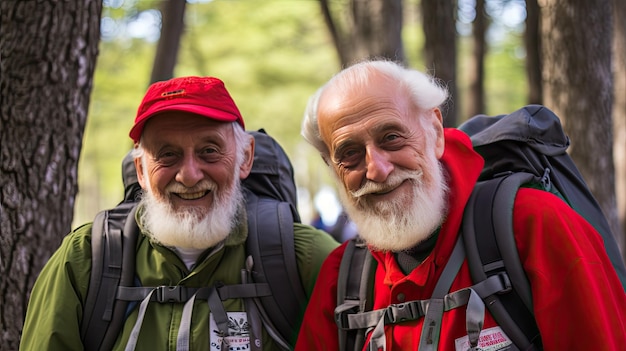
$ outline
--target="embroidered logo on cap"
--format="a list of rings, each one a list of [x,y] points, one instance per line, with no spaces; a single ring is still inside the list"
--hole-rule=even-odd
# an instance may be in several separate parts
[[[163,97],[167,97],[166,98],[179,96],[181,95],[185,95],[186,92],[185,89],[180,89],[174,91],[164,92],[160,95]]]

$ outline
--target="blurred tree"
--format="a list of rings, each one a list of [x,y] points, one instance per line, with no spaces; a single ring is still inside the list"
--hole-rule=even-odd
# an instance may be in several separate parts
[[[526,15],[524,37],[524,45],[526,53],[526,72],[528,83],[528,91],[527,104],[542,104],[541,62],[541,57],[540,53],[541,45],[541,32],[539,27],[540,21],[540,8],[537,0],[526,0]]]
[[[7,350],[17,350],[29,292],[40,270],[70,228],[77,186],[77,170],[92,85],[92,80],[98,49],[100,18],[102,4],[101,0],[73,1],[0,1],[1,21],[0,130],[1,145],[0,182],[1,203],[0,210],[0,224],[2,235],[0,239],[0,328],[0,348]]]
[[[184,20],[186,0],[164,0],[161,5],[161,28],[159,40],[156,50],[150,81],[152,83],[159,81],[168,80],[174,76],[174,69],[176,65],[181,39],[184,29]]]
[[[485,0],[475,0],[475,16],[472,28],[473,50],[471,59],[472,61],[472,66],[470,70],[468,108],[469,116],[486,113],[485,102],[485,58],[488,48],[486,40],[486,34],[489,24],[485,6]]]
[[[543,78],[544,103],[552,109],[561,117],[566,132],[572,140],[570,153],[604,212],[614,233],[618,233],[619,223],[617,218],[613,153],[612,106],[613,82],[611,62],[612,25],[611,20],[611,0],[570,1],[566,0],[541,0],[541,15]]]
[[[626,261],[626,1],[622,0],[613,0],[613,27],[614,31],[613,50],[614,103],[613,107],[614,151],[614,156],[616,172],[616,187],[618,210],[618,215],[621,227],[621,232],[618,238],[623,255]]]
[[[460,101],[458,97],[457,80],[457,43],[456,20],[455,16],[456,10],[456,0],[450,0],[428,1],[424,0],[420,2],[421,8],[423,26],[422,27],[425,39],[423,53],[425,65],[434,76],[440,79],[447,87],[450,94],[450,101],[443,112],[444,114],[444,125],[447,127],[453,127],[458,124],[457,107]]]
[[[348,66],[356,61],[368,58],[386,58],[406,64],[403,44],[401,35],[403,24],[403,0],[350,0],[347,4],[340,2],[331,2],[338,7],[330,9],[329,0],[319,0],[324,19],[332,38],[342,66]]]

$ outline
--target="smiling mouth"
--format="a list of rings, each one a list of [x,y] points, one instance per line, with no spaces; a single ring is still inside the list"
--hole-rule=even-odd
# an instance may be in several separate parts
[[[203,197],[210,193],[210,191],[206,190],[204,191],[195,192],[187,193],[176,193],[175,195],[185,200],[195,200]]]
[[[369,195],[376,196],[380,196],[385,195],[391,192],[397,188],[395,187],[393,188],[388,188],[382,191],[370,193]]]
[[[370,195],[375,196],[383,196],[388,194],[392,192],[402,186],[407,180],[405,180],[401,182],[384,188],[385,189],[381,189],[378,191],[370,193]]]

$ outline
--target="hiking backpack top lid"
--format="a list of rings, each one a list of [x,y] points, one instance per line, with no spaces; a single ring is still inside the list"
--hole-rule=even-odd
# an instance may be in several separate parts
[[[291,209],[295,222],[301,223],[300,217],[297,208],[297,190],[294,179],[294,173],[292,165],[287,155],[281,146],[273,138],[266,134],[264,128],[257,131],[249,131],[247,132],[255,137],[255,147],[254,162],[250,174],[243,182],[244,188],[253,189],[254,193],[260,196],[278,199],[291,205]]]
[[[564,132],[559,119],[553,112],[541,105],[528,105],[510,114],[494,116],[478,115],[471,118],[457,128],[470,136],[474,147],[480,152],[480,147],[503,141],[515,141],[524,143],[537,152],[550,156],[560,155],[565,153],[570,144],[570,140]],[[492,165],[496,172],[500,168],[495,158],[486,159],[486,165]],[[481,178],[492,175],[490,169],[484,169]]]
[[[570,144],[570,140],[564,132],[560,120],[553,111],[541,105],[528,105],[509,114],[492,117],[480,115],[471,118],[458,127],[470,136],[474,148],[486,161],[478,181],[491,179],[515,172],[524,172],[531,173],[539,180],[548,180],[548,184],[542,184],[543,189],[561,196],[577,212],[583,216],[602,235],[607,253],[623,285],[626,290],[626,269],[615,238],[611,231],[609,224],[600,207],[573,161],[566,151]]]

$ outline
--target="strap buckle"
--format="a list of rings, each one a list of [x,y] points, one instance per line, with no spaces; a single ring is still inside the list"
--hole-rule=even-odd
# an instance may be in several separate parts
[[[500,291],[496,293],[501,294],[507,293],[511,291],[513,287],[508,274],[504,272],[497,274],[497,275],[503,287],[504,288]]]
[[[403,322],[416,320],[420,318],[425,315],[424,311],[420,300],[403,303],[390,305],[385,311],[385,324],[394,324]]]
[[[155,291],[156,299],[159,303],[174,302],[184,302],[188,300],[187,291],[186,287],[182,286],[158,286]]]
[[[348,319],[348,315],[354,314],[359,312],[359,304],[358,300],[347,300],[342,304],[335,308],[335,321],[339,329],[346,330],[350,330],[350,327]]]

